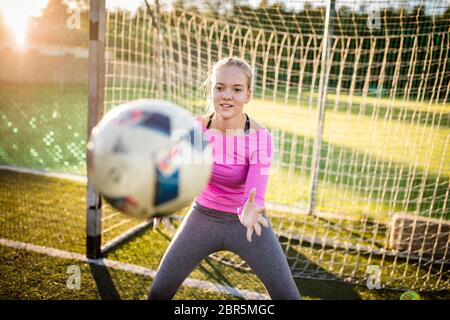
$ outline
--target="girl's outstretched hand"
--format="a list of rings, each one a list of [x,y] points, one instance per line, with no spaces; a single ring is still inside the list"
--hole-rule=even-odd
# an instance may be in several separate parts
[[[268,220],[263,216],[264,208],[259,207],[255,202],[256,188],[254,188],[250,191],[248,199],[243,207],[241,215],[238,216],[241,222],[247,229],[247,239],[250,243],[254,229],[258,236],[262,235],[261,234],[261,225],[267,228],[269,225]]]

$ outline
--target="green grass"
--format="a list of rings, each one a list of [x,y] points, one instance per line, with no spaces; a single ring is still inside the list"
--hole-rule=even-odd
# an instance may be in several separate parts
[[[2,209],[0,228],[1,237],[80,253],[85,253],[85,185],[71,181],[0,170],[0,205]],[[347,275],[354,269],[357,276],[364,281],[366,265],[381,265],[383,272],[382,280],[388,283],[390,278],[399,280],[396,284],[404,288],[414,288],[426,279],[428,272],[427,265],[418,266],[413,263],[407,264],[403,261],[391,261],[353,253],[345,254],[338,250],[314,250],[309,246],[303,247],[291,243],[288,248],[287,256],[291,264],[295,264],[295,271],[307,275],[314,274],[333,281],[324,281],[295,278],[301,292],[307,299],[397,299],[401,292],[397,290],[370,290],[361,285],[352,285],[343,282],[336,274],[342,267]],[[107,298],[101,294],[106,290],[98,286],[109,285],[95,282],[95,273],[89,265],[78,262],[64,260],[43,255],[0,247],[0,267],[1,271],[0,298],[41,299],[88,299]],[[156,269],[171,239],[165,231],[146,229],[131,240],[122,244],[108,254],[106,258]],[[198,266],[189,277],[262,293],[265,293],[263,285],[253,273],[227,266],[209,257]],[[144,297],[151,282],[150,278],[145,278],[106,268],[110,274],[120,297],[126,299],[140,299]],[[65,286],[67,265],[78,264],[86,276],[86,286],[80,291],[68,290]],[[226,296],[185,288],[178,293],[176,298],[199,299],[231,299],[236,297]],[[292,227],[306,234],[325,228],[331,240],[333,233],[321,220],[305,221],[305,223],[297,222]],[[450,299],[449,293],[444,291],[422,293],[424,298]],[[274,212],[269,214],[274,228],[287,221],[278,218],[282,213]],[[437,272],[433,270],[429,282],[433,285],[437,280]],[[449,273],[444,271],[441,285],[448,284]],[[409,270],[405,278],[402,274],[408,266]],[[340,231],[340,236],[346,236],[344,229]],[[282,245],[286,248],[285,240],[281,240]]]
[[[146,299],[148,291],[152,282],[151,278],[131,273],[74,260],[57,258],[31,252],[0,246],[0,267],[2,271],[0,275],[0,299],[38,299],[71,300],[116,299],[139,300]],[[230,295],[182,286],[173,299],[196,299],[226,300],[237,299]],[[79,267],[81,276],[80,289],[67,287],[70,274],[67,269],[71,266]]]

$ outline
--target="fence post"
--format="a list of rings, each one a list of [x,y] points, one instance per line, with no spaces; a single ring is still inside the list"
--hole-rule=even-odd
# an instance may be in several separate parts
[[[104,111],[105,66],[105,41],[106,23],[105,0],[91,0],[90,5],[89,28],[89,59],[88,82],[88,138],[92,129],[96,125],[103,115]],[[89,167],[88,162],[87,187],[87,239],[86,246],[88,258],[95,259],[101,257],[101,227],[102,205],[100,196],[94,191],[90,180]]]

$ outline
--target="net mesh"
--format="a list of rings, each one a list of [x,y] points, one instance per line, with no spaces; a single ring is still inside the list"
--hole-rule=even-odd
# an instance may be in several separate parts
[[[249,115],[270,129],[277,149],[265,202],[274,226],[295,276],[325,279],[339,279],[365,284],[373,266],[380,268],[383,286],[443,289],[448,287],[449,197],[449,69],[449,4],[442,2],[371,1],[363,5],[360,1],[337,1],[331,9],[327,51],[322,50],[327,2],[287,1],[254,5],[241,2],[209,3],[178,2],[173,4],[149,2],[149,11],[144,4],[137,12],[109,11],[107,17],[107,109],[134,98],[153,97],[169,100],[186,107],[195,114],[205,114],[205,100],[201,88],[205,75],[219,58],[233,55],[246,58],[256,72],[252,102],[246,107]],[[236,267],[248,269],[244,261],[232,253],[219,252],[212,257]],[[326,87],[321,83],[322,73],[327,75]],[[321,103],[320,94],[324,87],[327,95]],[[318,129],[319,117],[323,117],[323,130]],[[324,110],[322,116],[318,111],[322,102]],[[311,183],[316,175],[317,184]]]
[[[380,274],[383,287],[437,290],[449,288],[450,150],[449,59],[450,13],[448,1],[336,1],[330,8],[329,28],[326,35],[327,1],[203,1],[149,2],[149,9],[143,1],[134,12],[107,7],[105,111],[136,98],[162,98],[176,103],[196,114],[205,114],[206,102],[200,88],[206,74],[218,59],[232,54],[247,59],[253,68],[255,75],[252,102],[246,106],[247,114],[270,129],[275,143],[275,152],[266,198],[266,208],[295,277],[346,281],[363,284]],[[41,18],[35,18],[27,49],[16,49],[5,32],[0,32],[0,118],[0,165],[86,176],[85,153],[87,119],[88,11],[80,0],[80,27],[69,29],[67,24],[76,22],[77,12],[68,10],[67,4],[54,0]],[[84,252],[85,220],[85,185],[51,177],[38,179],[26,174],[0,170],[1,237]],[[126,218],[107,206],[103,210],[102,233],[104,244],[142,222]],[[248,271],[246,263],[232,253],[221,252],[211,256],[225,264]]]

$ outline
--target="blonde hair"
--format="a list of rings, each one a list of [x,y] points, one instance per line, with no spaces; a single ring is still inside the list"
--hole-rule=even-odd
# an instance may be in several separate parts
[[[212,67],[211,73],[207,74],[203,83],[203,90],[206,97],[207,103],[206,107],[207,111],[207,114],[211,114],[214,110],[211,93],[212,85],[212,80],[219,69],[223,67],[229,67],[234,66],[240,68],[242,72],[243,72],[247,79],[247,89],[251,91],[253,84],[253,71],[251,67],[248,62],[241,58],[233,56],[227,57],[217,61]]]

